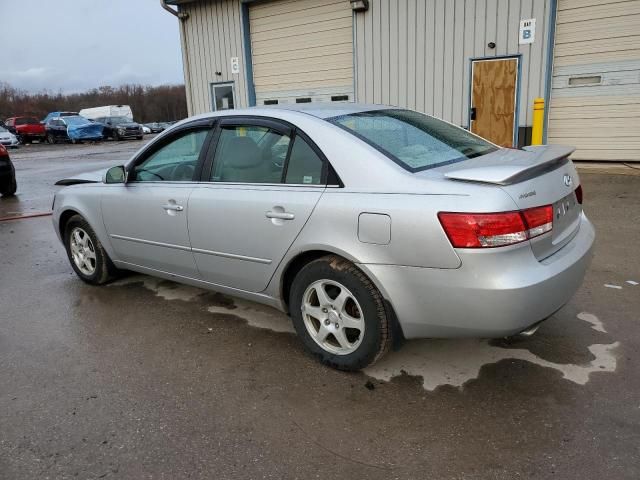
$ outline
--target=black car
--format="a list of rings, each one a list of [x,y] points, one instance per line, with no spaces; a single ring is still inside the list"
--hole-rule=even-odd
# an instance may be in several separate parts
[[[159,133],[163,131],[166,127],[163,123],[157,122],[152,122],[154,123],[149,123],[145,124],[151,131],[151,133]]]
[[[17,186],[15,174],[15,169],[10,159],[7,149],[0,143],[0,194],[3,196],[10,196],[14,195],[17,189]]]
[[[115,116],[111,117],[103,117],[94,119],[94,121],[103,124],[104,128],[103,133],[103,138],[111,138],[115,140],[119,140],[129,138],[136,138],[140,140],[143,138],[143,130],[141,125],[128,119],[128,118],[120,116]]]

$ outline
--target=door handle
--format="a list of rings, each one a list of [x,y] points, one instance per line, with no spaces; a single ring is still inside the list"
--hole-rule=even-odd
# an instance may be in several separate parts
[[[168,211],[175,211],[180,212],[184,210],[184,207],[180,205],[172,204],[165,204],[167,205],[163,205],[162,208]]]
[[[285,212],[271,211],[267,211],[265,215],[268,218],[274,219],[289,220],[293,220],[296,216],[292,213]]]

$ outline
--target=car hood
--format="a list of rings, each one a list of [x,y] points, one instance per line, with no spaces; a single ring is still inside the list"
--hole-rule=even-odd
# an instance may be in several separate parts
[[[114,128],[121,128],[136,127],[140,127],[140,124],[133,122],[129,122],[125,123],[122,123],[114,125],[111,126]]]
[[[56,182],[55,185],[61,185],[66,186],[78,184],[91,183],[102,183],[105,175],[108,168],[78,174],[68,178],[62,179]]]

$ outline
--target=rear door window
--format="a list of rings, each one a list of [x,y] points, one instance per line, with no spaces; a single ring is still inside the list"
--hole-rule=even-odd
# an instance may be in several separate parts
[[[290,140],[289,136],[267,127],[254,125],[222,126],[217,146],[210,180],[214,182],[257,183],[281,183]]]
[[[324,162],[304,139],[299,135],[295,137],[286,171],[285,183],[290,184],[312,184],[316,185],[321,184],[322,180]]]

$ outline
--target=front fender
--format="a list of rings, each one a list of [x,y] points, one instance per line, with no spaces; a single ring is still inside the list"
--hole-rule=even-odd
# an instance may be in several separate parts
[[[83,217],[89,224],[92,228],[105,249],[112,260],[118,260],[112,247],[102,218],[100,185],[96,184],[80,184],[67,187],[62,189],[56,194],[54,207],[52,217],[53,226],[60,241],[63,241],[63,234],[60,224],[61,217],[67,212],[72,211],[77,213]]]

